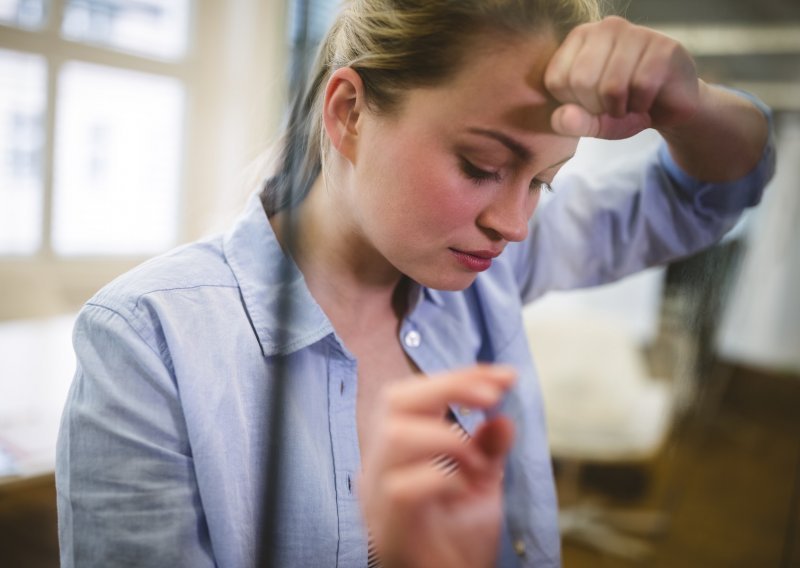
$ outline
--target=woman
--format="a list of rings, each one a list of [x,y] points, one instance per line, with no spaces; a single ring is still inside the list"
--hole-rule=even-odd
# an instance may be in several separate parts
[[[62,565],[249,566],[254,562],[260,533],[268,443],[283,475],[273,515],[278,534],[271,550],[280,566],[362,566],[377,559],[385,566],[556,566],[560,564],[555,497],[536,377],[522,330],[520,307],[548,290],[600,284],[710,245],[729,228],[744,208],[756,203],[773,167],[766,113],[744,96],[700,82],[687,51],[671,39],[618,18],[601,20],[593,0],[355,0],[346,4],[324,43],[309,89],[295,104],[278,169],[230,232],[156,258],[100,291],[83,309],[74,333],[79,365],[62,423],[57,471]],[[549,205],[531,222],[540,195],[575,150],[578,137],[625,138],[649,126],[660,131],[666,142],[647,162],[561,181]],[[276,444],[268,416],[277,365],[285,365],[282,432]],[[507,417],[491,412],[506,396],[515,405]]]

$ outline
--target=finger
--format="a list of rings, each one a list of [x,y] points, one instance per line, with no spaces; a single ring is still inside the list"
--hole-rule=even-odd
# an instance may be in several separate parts
[[[659,52],[659,57],[663,66],[661,82],[649,112],[654,122],[660,125],[667,125],[671,122],[685,120],[693,116],[696,110],[699,98],[699,82],[694,60],[684,46],[666,36],[659,35],[657,41]]]
[[[385,541],[399,527],[408,529],[407,523],[416,517],[421,507],[438,501],[440,503],[454,500],[467,492],[467,483],[463,477],[456,476],[446,477],[432,469],[429,465],[416,464],[378,476],[366,471],[360,475],[357,484],[358,499],[376,545],[379,549],[386,545]]]
[[[599,80],[599,90],[604,112],[615,118],[622,118],[627,113],[630,84],[635,70],[644,52],[647,42],[642,40],[641,34],[635,33],[628,33],[623,35],[618,39]]]
[[[599,116],[593,115],[581,106],[572,103],[563,105],[555,110],[551,117],[551,124],[554,131],[558,134],[577,137],[596,137],[600,130],[600,120]]]
[[[668,42],[663,41],[660,36],[652,35],[635,69],[631,79],[629,98],[627,108],[628,112],[639,113],[649,113],[659,92],[664,85],[668,74],[668,70],[671,57],[671,47]]]
[[[608,33],[594,35],[586,40],[576,55],[569,74],[570,91],[577,102],[592,114],[597,115],[604,113],[604,105],[600,95],[599,82],[615,44],[614,36]]]
[[[472,439],[472,443],[480,449],[491,461],[501,457],[503,460],[512,447],[515,432],[513,423],[507,416],[499,416],[483,423],[478,429]]]
[[[432,376],[425,380],[395,383],[386,389],[384,397],[389,412],[441,415],[449,404],[460,404],[478,408],[487,408],[497,403],[502,396],[514,383],[517,373],[512,367],[497,365],[478,365],[467,369]]]
[[[471,486],[486,490],[491,489],[498,486],[502,480],[507,456],[513,444],[514,434],[514,424],[508,417],[500,416],[485,422],[480,426],[470,444],[485,459],[479,460],[471,460],[470,465],[462,466],[461,472]]]
[[[448,423],[438,418],[420,418],[415,416],[411,418],[393,420],[384,426],[382,442],[383,451],[379,451],[374,461],[381,461],[376,467],[386,470],[422,461],[430,464],[435,456],[445,455],[460,463],[465,463],[469,467],[481,467],[483,459],[480,453],[466,447],[469,440],[461,433],[455,430],[452,423]]]
[[[467,485],[465,479],[459,476],[444,476],[428,464],[416,464],[394,470],[381,478],[380,491],[386,504],[392,509],[406,510],[415,508],[432,500],[446,500],[455,498],[467,490]],[[368,492],[373,488],[369,485],[373,480],[365,475],[363,482],[359,487],[360,491]]]
[[[576,56],[582,47],[585,39],[585,27],[579,26],[571,31],[553,55],[545,71],[544,82],[546,89],[560,102],[578,102],[572,91],[569,79],[572,66]]]
[[[645,113],[627,113],[621,118],[617,119],[608,114],[597,116],[589,114],[585,109],[576,105],[563,105],[553,113],[551,118],[553,130],[560,134],[568,136],[583,136],[611,140],[617,140],[630,137],[652,126],[652,121],[649,115]]]

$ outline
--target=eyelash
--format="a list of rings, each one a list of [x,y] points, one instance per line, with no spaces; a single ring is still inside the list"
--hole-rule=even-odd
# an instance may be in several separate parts
[[[500,182],[503,176],[498,172],[490,172],[477,167],[466,159],[462,157],[460,159],[462,172],[471,180],[478,185],[488,182]],[[544,181],[534,179],[531,183],[531,189],[538,185],[538,190],[546,192],[552,192],[553,190],[550,184]]]
[[[464,158],[460,158],[462,172],[474,182],[479,185],[487,181],[497,182],[501,181],[502,178],[499,172],[490,172],[479,168]]]

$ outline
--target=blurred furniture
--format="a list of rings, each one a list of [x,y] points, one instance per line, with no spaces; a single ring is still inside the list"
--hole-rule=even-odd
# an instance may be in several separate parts
[[[75,360],[71,344],[71,337],[74,314],[48,318],[4,321],[0,322],[0,393],[0,462],[0,484],[53,472],[55,463],[55,446],[61,413],[75,368]]]
[[[59,554],[57,529],[56,493],[53,473],[34,477],[18,478],[14,481],[0,483],[0,555],[2,566],[12,568],[55,568],[59,566]]]
[[[581,307],[555,313],[525,312],[525,327],[542,386],[552,455],[560,466],[560,527],[564,538],[578,541],[611,554],[639,560],[647,555],[648,547],[642,536],[660,532],[666,525],[666,516],[658,511],[612,512],[581,497],[579,487],[581,467],[586,464],[643,464],[654,458],[664,442],[671,423],[673,399],[669,383],[650,377],[643,353],[624,326],[612,316]]]

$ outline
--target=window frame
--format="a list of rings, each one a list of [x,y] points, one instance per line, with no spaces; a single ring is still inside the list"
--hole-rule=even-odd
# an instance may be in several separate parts
[[[74,311],[105,283],[145,260],[152,254],[59,256],[52,247],[54,152],[59,72],[66,61],[78,61],[178,79],[185,91],[180,174],[177,244],[193,240],[228,223],[246,197],[236,186],[243,170],[274,140],[284,107],[287,78],[287,0],[193,0],[189,9],[187,50],[181,59],[160,59],[107,46],[70,40],[60,35],[65,0],[50,0],[43,26],[31,29],[0,22],[0,48],[40,56],[46,61],[46,103],[41,171],[43,196],[41,244],[36,252],[29,255],[0,253],[0,320]],[[254,52],[264,56],[251,57]]]

